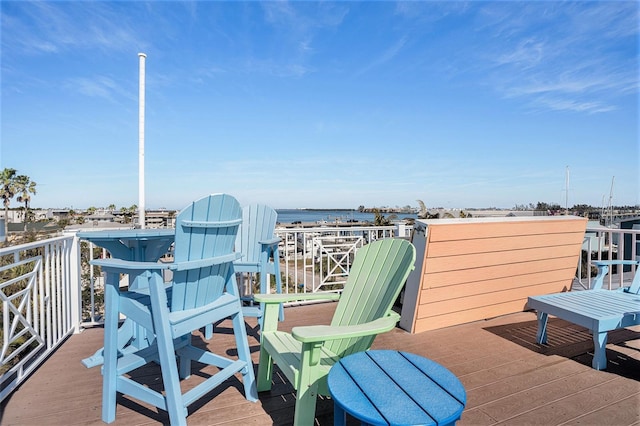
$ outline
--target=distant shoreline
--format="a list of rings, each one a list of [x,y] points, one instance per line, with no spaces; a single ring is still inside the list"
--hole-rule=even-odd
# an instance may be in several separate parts
[[[296,211],[319,212],[348,212],[369,213],[373,213],[377,210],[385,214],[391,213],[400,214],[411,214],[416,212],[418,210],[408,212],[404,209],[384,208],[365,208],[361,210],[357,209],[341,208],[303,208],[279,209],[278,207],[277,211]]]
[[[337,208],[294,208],[288,209],[284,208],[286,209],[277,209],[275,210],[300,211],[318,211],[322,212],[331,211],[343,211],[352,212],[358,211],[357,209]]]

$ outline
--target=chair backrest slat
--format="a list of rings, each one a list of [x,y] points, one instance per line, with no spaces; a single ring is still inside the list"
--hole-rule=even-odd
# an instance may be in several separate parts
[[[275,227],[277,220],[277,212],[272,208],[268,206],[260,204],[251,204],[243,208],[242,219],[242,224],[238,232],[236,243],[236,251],[242,252],[242,257],[239,261],[245,263],[257,263],[260,261],[261,249],[259,242],[265,240],[273,238]]]
[[[174,262],[177,263],[228,255],[233,253],[233,247],[242,216],[242,210],[237,200],[232,196],[225,194],[215,194],[196,201],[181,211],[176,219],[176,231],[174,255]],[[229,261],[220,265],[204,267],[183,271],[178,270],[174,272],[171,307],[173,311],[193,308],[205,305],[214,300],[223,292],[233,270],[232,265]]]

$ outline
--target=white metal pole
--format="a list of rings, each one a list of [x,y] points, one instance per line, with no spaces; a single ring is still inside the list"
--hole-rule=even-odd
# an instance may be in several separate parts
[[[144,154],[145,116],[145,66],[146,54],[142,53],[139,53],[139,107],[139,201],[138,205],[139,217],[139,224],[141,229],[145,229],[146,225],[145,210],[145,181],[144,158]]]

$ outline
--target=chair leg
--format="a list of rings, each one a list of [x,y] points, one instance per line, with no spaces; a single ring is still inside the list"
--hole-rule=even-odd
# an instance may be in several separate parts
[[[540,344],[547,344],[547,332],[548,314],[543,312],[537,312],[537,321],[538,325],[537,332],[537,342]]]
[[[179,375],[180,379],[186,379],[190,377],[191,373],[191,365],[192,359],[183,353],[179,357]],[[191,334],[179,338],[181,339],[180,346],[185,347],[181,345],[183,345],[184,341],[187,341],[186,345],[191,346]]]
[[[592,367],[597,370],[602,370],[606,369],[607,365],[606,351],[607,337],[607,331],[601,332],[593,331],[594,351],[594,355],[592,363]]]
[[[246,363],[246,367],[241,372],[243,376],[243,384],[245,392],[245,396],[247,400],[254,402],[258,400],[256,383],[250,351],[248,344],[248,339],[246,331],[246,325],[243,317],[241,314],[241,305],[238,308],[240,312],[233,316],[232,320],[238,353],[238,358]]]
[[[163,382],[166,394],[165,399],[171,425],[175,425],[186,426],[186,420],[187,410],[184,404],[180,384],[180,380],[176,363],[176,356],[174,343],[169,325],[169,311],[167,305],[167,300],[162,281],[158,274],[154,274],[150,282],[150,296],[153,315],[154,327],[156,331],[156,338]]]
[[[118,291],[115,286],[118,285],[118,274],[108,273],[106,278],[105,295],[105,313],[104,336],[103,365],[102,414],[102,420],[106,423],[110,423],[115,420],[116,412],[116,399],[118,340],[118,321],[119,317],[118,306]]]
[[[320,342],[303,343],[300,361],[300,369],[297,382],[294,386],[297,392],[294,419],[294,425],[299,426],[314,424],[315,413],[318,391],[318,384],[319,378],[318,365],[322,343]]]
[[[208,341],[209,340],[212,338],[214,330],[214,328],[213,324],[209,324],[205,326],[204,333],[204,339]]]
[[[282,291],[282,279],[280,271],[279,249],[276,247],[273,252],[273,271],[275,276],[276,282],[276,293],[281,295]],[[284,312],[283,305],[281,302],[279,309],[279,321],[284,321]]]
[[[302,379],[297,391],[294,418],[294,426],[302,426],[313,425],[315,417],[317,397],[317,390],[318,386],[316,381],[312,384],[306,383]]]
[[[266,391],[270,391],[272,384],[273,362],[272,357],[261,343],[258,370],[257,387],[259,392]]]
[[[279,266],[276,265],[275,269],[276,283],[276,293],[281,295],[282,291],[282,285]],[[284,310],[282,302],[279,306],[279,321],[284,321]]]

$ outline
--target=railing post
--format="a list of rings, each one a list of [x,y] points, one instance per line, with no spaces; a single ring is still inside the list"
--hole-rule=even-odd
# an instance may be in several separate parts
[[[73,239],[69,241],[71,245],[69,256],[70,274],[70,308],[71,324],[75,334],[80,333],[81,329],[82,313],[82,291],[81,268],[81,258],[80,241],[73,232]]]

